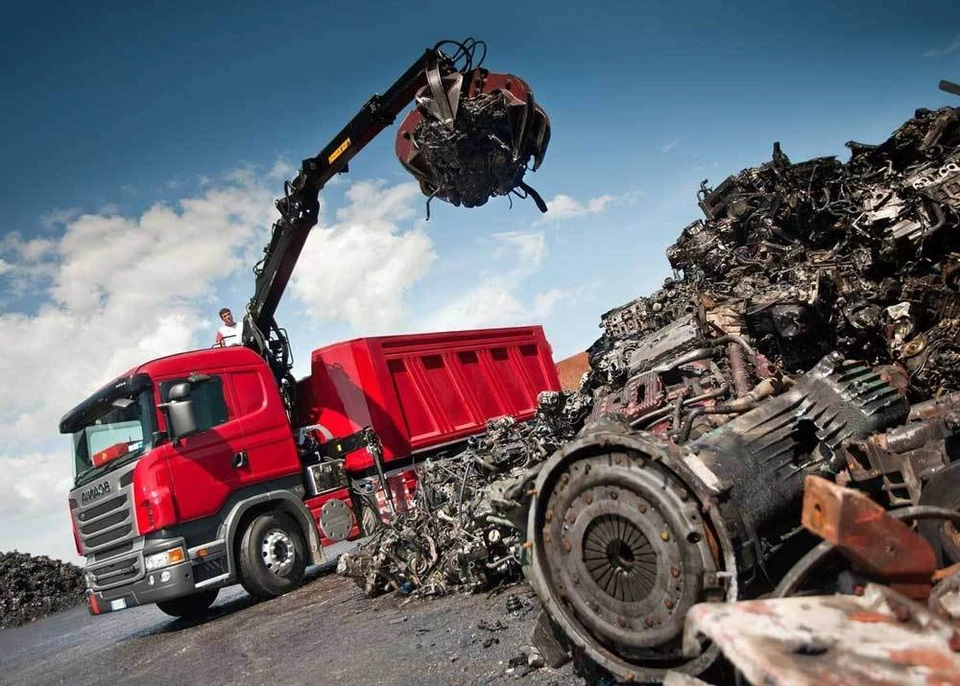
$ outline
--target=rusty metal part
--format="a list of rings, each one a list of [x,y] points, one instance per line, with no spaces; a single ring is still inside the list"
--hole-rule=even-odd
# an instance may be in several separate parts
[[[960,398],[953,394],[938,402],[926,403],[911,408],[910,415],[914,420],[881,434],[876,434],[864,440],[847,441],[842,445],[839,453],[851,482],[868,484],[878,480],[890,506],[916,505],[922,502],[922,493],[927,483],[943,471],[956,457],[955,436],[960,430]],[[925,503],[946,506],[945,502]]]
[[[586,352],[581,352],[564,359],[557,362],[556,366],[562,389],[568,391],[579,391],[583,377],[589,370],[589,361]]]
[[[912,422],[931,418],[944,415],[954,408],[960,407],[960,391],[932,399],[912,405],[907,420],[908,422]]]
[[[730,366],[731,376],[737,397],[743,397],[750,392],[750,383],[748,378],[742,350],[738,344],[732,342],[728,344],[728,359]]]
[[[920,504],[930,506],[942,507],[954,510],[960,509],[960,462],[956,462],[936,472],[927,482],[920,498]],[[960,562],[960,535],[956,526],[949,522],[928,521],[920,522],[919,531],[932,544],[940,565]]]
[[[730,599],[737,597],[733,549],[722,518],[700,480],[683,461],[680,448],[649,434],[629,434],[623,424],[608,422],[586,428],[580,437],[562,448],[542,468],[535,485],[527,531],[533,542],[531,564],[524,569],[550,617],[568,639],[573,649],[621,680],[660,681],[669,669],[696,675],[712,663],[716,652],[709,646],[692,658],[681,657],[679,640],[684,614],[692,605],[707,598]]]
[[[811,571],[823,563],[836,549],[833,544],[827,541],[823,541],[804,555],[782,578],[772,593],[772,597],[779,598],[791,596],[799,590]],[[936,520],[949,521],[960,526],[960,511],[938,507],[921,505],[897,509],[887,513],[893,518],[902,521],[915,521]]]
[[[805,481],[804,501],[801,521],[804,527],[832,544],[863,572],[912,598],[923,599],[929,596],[932,575],[937,566],[934,552],[927,541],[905,524],[891,517],[884,508],[863,494],[837,485],[820,477],[808,475]]]
[[[749,683],[821,686],[825,684],[960,684],[960,657],[957,627],[892,589],[868,583],[862,596],[827,596],[745,601],[732,604],[700,604],[691,609],[686,618],[684,645],[694,654],[705,637],[713,642]]]
[[[699,407],[689,413],[680,431],[678,440],[682,444],[689,439],[692,428],[697,418],[706,414],[741,414],[757,407],[758,402],[763,399],[775,395],[779,387],[775,378],[764,379],[746,394],[734,400],[718,405]]]

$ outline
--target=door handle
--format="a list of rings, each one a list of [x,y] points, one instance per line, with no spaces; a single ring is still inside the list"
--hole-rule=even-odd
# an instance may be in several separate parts
[[[239,451],[233,455],[232,464],[233,468],[238,469],[248,466],[248,457],[246,451]]]

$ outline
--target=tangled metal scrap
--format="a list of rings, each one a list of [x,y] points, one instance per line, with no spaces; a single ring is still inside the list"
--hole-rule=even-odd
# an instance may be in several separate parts
[[[797,575],[816,540],[800,523],[806,477],[815,476],[862,491],[895,514],[917,509],[960,507],[960,145],[960,109],[916,112],[915,116],[878,147],[853,142],[848,163],[824,157],[793,165],[776,144],[772,160],[697,194],[705,218],[686,227],[667,254],[676,274],[661,289],[602,316],[603,337],[588,350],[591,366],[569,415],[590,414],[580,432],[576,421],[544,424],[549,401],[534,424],[524,428],[498,422],[462,456],[422,467],[421,507],[384,529],[374,545],[341,565],[372,592],[387,587],[438,593],[451,586],[487,587],[515,574],[520,565],[545,608],[539,632],[543,655],[571,653],[587,676],[656,683],[670,674],[703,675],[717,667],[722,641],[682,640],[685,617],[700,603],[757,598]],[[938,566],[960,562],[960,534],[943,519],[918,523]],[[844,589],[844,576],[828,564],[807,575],[807,586],[829,593]]]
[[[513,195],[533,198],[541,212],[548,211],[544,200],[523,180],[527,171],[536,171],[542,163],[550,140],[550,121],[543,108],[536,101],[528,83],[515,75],[491,72],[481,67],[486,55],[486,45],[481,41],[468,39],[463,43],[443,42],[441,46],[452,44],[458,48],[451,61],[459,66],[458,70],[444,69],[441,63],[427,68],[427,85],[416,94],[417,106],[398,127],[395,151],[402,165],[419,180],[421,191],[431,199],[437,197],[456,206],[474,207],[485,204],[490,197]]]
[[[543,392],[538,399],[538,411],[533,421],[518,423],[508,416],[488,421],[486,433],[470,440],[466,449],[454,456],[427,461],[418,467],[419,482],[413,507],[381,525],[359,553],[341,555],[337,572],[355,579],[367,595],[373,596],[388,590],[437,596],[455,588],[481,590],[520,579],[523,548],[523,522],[515,510],[516,488],[539,464],[577,433],[590,409],[589,399],[577,393]]]
[[[816,541],[799,523],[805,480],[811,474],[864,491],[887,508],[960,506],[960,173],[960,109],[920,110],[880,146],[850,143],[851,159],[844,164],[831,157],[793,164],[775,143],[772,161],[708,188],[705,181],[697,198],[706,218],[688,225],[666,253],[676,274],[661,289],[602,316],[604,335],[589,351],[591,367],[581,389],[595,400],[585,428],[541,466],[524,487],[530,557],[524,570],[541,599],[554,634],[584,667],[634,681],[661,681],[670,671],[700,675],[717,663],[718,643],[681,644],[684,617],[697,603],[755,598],[772,590]],[[960,538],[951,525],[935,520],[919,524],[940,564],[960,563]],[[837,575],[826,568],[812,582],[818,589],[836,590]]]

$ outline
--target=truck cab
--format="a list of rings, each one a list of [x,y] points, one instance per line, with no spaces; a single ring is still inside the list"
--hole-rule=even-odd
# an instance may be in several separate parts
[[[468,437],[483,432],[486,420],[507,414],[522,420],[534,415],[538,392],[560,387],[541,327],[519,328],[357,339],[313,351],[310,375],[297,383],[298,401],[289,415],[267,361],[246,347],[219,348],[183,353],[148,362],[117,377],[64,416],[59,430],[72,435],[75,483],[69,501],[78,553],[85,556],[88,606],[95,615],[153,602],[174,617],[205,612],[221,587],[238,582],[254,597],[270,598],[297,587],[307,565],[323,563],[330,545],[359,538],[373,522],[407,508],[416,486],[415,460],[454,449]]]

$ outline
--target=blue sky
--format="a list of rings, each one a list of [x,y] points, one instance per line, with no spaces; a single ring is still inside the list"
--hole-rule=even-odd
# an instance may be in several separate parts
[[[487,67],[526,78],[552,120],[553,137],[542,169],[528,178],[555,210],[543,218],[531,202],[496,200],[474,211],[433,204],[431,222],[423,223],[423,201],[393,157],[393,132],[386,132],[351,163],[351,173],[323,193],[323,224],[277,317],[292,335],[301,373],[313,347],[363,333],[542,321],[558,359],[586,347],[596,338],[600,313],[654,288],[669,273],[663,250],[697,213],[695,188],[768,159],[774,139],[794,161],[827,153],[845,156],[844,141],[879,142],[917,108],[958,103],[935,88],[941,77],[960,81],[960,15],[954,3],[849,3],[818,7],[805,3],[572,3],[396,4],[378,3],[97,3],[63,3],[57,7],[5,2],[5,35],[0,44],[0,190],[0,341],[9,352],[0,369],[17,398],[0,403],[0,460],[14,476],[0,490],[10,503],[0,517],[25,522],[20,537],[0,533],[0,550],[15,545],[66,556],[71,545],[60,503],[49,505],[49,491],[69,482],[68,452],[55,430],[55,418],[93,387],[147,356],[209,343],[221,303],[241,311],[254,286],[249,271],[272,219],[270,201],[282,190],[282,173],[322,148],[373,92],[382,91],[428,46],[441,39],[474,36],[488,43]],[[47,398],[43,380],[62,391]]]

